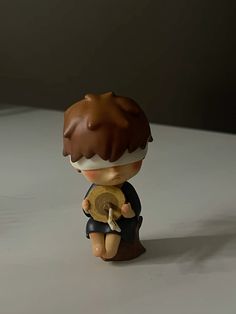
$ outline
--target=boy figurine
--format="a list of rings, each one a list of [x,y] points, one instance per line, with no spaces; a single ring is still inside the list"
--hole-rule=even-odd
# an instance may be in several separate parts
[[[66,110],[64,122],[64,157],[69,155],[72,166],[86,178],[92,184],[82,203],[83,211],[89,218],[86,228],[86,236],[91,239],[93,254],[105,260],[128,260],[137,257],[145,251],[139,239],[139,229],[142,222],[140,201],[136,192],[132,185],[126,181],[138,173],[146,154],[148,144],[152,139],[148,121],[143,111],[132,99],[115,95],[114,93],[110,92],[101,95],[89,94]],[[100,220],[92,213],[98,202],[92,203],[92,194],[98,188],[106,189],[103,195],[115,200],[120,197],[121,202],[118,216],[114,219],[113,213],[118,207],[109,200],[101,202],[104,213],[106,205],[106,220]]]

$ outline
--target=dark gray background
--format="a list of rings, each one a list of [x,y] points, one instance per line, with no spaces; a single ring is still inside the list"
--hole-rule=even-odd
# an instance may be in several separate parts
[[[27,0],[1,0],[0,23],[1,48],[0,53],[0,103],[36,106],[63,110],[88,92],[100,93],[112,90],[116,93],[134,98],[144,109],[152,122],[229,132],[235,132],[236,127],[235,116],[235,84],[236,63],[235,34],[235,1],[177,0],[160,0],[154,1],[122,0],[46,0],[37,1]]]

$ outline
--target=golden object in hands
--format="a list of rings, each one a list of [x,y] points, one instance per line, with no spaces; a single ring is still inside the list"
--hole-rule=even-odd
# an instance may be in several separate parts
[[[113,186],[95,186],[89,193],[86,198],[89,200],[90,204],[90,211],[89,211],[94,220],[106,223],[108,222],[109,214],[109,210],[111,207],[112,211],[112,215],[114,220],[117,220],[121,215],[121,208],[122,206],[125,202],[125,197],[123,193],[120,188]]]

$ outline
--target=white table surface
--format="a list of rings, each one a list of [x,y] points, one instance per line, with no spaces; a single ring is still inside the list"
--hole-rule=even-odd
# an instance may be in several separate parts
[[[75,314],[86,313],[91,314],[146,313],[174,314],[236,314],[236,137],[232,135],[156,125],[151,125],[154,141],[150,147],[141,172],[131,181],[137,190],[142,201],[144,221],[141,231],[141,237],[148,252],[135,260],[127,262],[105,262],[92,256],[89,240],[85,238],[84,230],[87,218],[83,214],[80,208],[80,203],[89,185],[82,176],[74,171],[62,154],[62,134],[63,114],[59,112],[19,107],[4,108],[0,112],[0,291],[0,314]]]

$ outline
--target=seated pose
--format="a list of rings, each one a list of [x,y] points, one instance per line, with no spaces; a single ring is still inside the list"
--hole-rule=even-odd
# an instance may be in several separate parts
[[[116,96],[112,93],[106,93],[101,95],[86,95],[84,99],[69,107],[65,113],[64,128],[64,156],[69,155],[71,164],[77,171],[82,173],[87,180],[92,183],[90,188],[82,202],[82,207],[84,212],[89,218],[86,228],[86,236],[91,239],[93,254],[106,260],[124,260],[134,258],[145,251],[139,240],[138,231],[141,225],[142,219],[140,215],[141,210],[141,206],[139,198],[133,186],[127,181],[139,172],[147,151],[147,142],[152,140],[149,124],[144,113],[141,109],[133,100],[124,97]],[[91,207],[88,194],[98,186],[111,186],[119,188],[123,193],[125,201],[121,207],[121,215],[116,221],[116,228],[112,228],[111,224],[95,220],[90,213]]]

